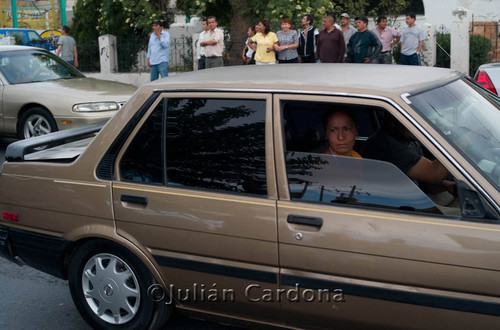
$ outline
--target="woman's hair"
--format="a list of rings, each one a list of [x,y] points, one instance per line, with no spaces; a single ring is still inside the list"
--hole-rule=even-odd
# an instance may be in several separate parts
[[[254,34],[256,33],[255,26],[256,25],[253,25],[249,26],[249,30],[250,28]]]
[[[292,24],[291,19],[289,18],[284,18],[281,20],[281,24],[286,23],[290,24],[291,26]]]
[[[263,24],[265,28],[264,33],[267,34],[270,32],[270,26],[268,21],[266,20],[261,20],[258,22]]]
[[[331,109],[326,113],[324,121],[324,129],[326,133],[326,131],[330,118],[334,116],[334,115],[338,113],[342,113],[348,116],[352,121],[355,126],[355,127],[358,131],[358,126],[356,113],[352,110],[348,109]]]

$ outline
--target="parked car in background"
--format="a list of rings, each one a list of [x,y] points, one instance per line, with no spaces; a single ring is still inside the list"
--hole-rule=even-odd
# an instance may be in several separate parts
[[[269,66],[234,66],[176,75],[143,86],[108,123],[76,128],[9,144],[0,177],[0,255],[68,280],[72,297],[83,318],[95,329],[157,329],[167,320],[174,306],[181,311],[245,325],[302,328],[487,329],[500,322],[500,105],[498,99],[465,75],[450,70],[426,67],[341,64],[273,65]],[[382,128],[397,127],[409,140],[398,148],[411,149],[442,165],[453,188],[445,192],[439,180],[433,187],[413,180],[391,162],[366,158],[363,149]],[[352,145],[364,158],[338,156],[326,143],[327,134]],[[348,119],[326,125],[328,113],[340,109],[352,115]],[[389,143],[379,143],[377,150],[386,151]]]
[[[0,135],[7,135],[25,138],[46,134],[55,131],[107,120],[114,115],[136,90],[136,87],[127,84],[91,78],[87,78],[75,68],[48,51],[43,49],[23,46],[0,46]]]
[[[43,38],[41,36],[37,31],[31,29],[17,28],[0,28],[0,39],[7,37],[11,37],[15,38],[16,45],[21,45],[37,47],[43,48],[48,50],[53,51],[57,49],[57,45],[54,45]]]
[[[479,67],[475,74],[474,79],[484,87],[494,93],[498,95],[498,92],[500,88],[500,63],[490,63],[488,64],[484,64]]]

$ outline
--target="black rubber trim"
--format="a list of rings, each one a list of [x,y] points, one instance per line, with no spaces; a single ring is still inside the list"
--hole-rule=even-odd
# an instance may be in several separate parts
[[[205,273],[225,276],[245,279],[255,281],[277,284],[277,273],[253,270],[242,268],[216,264],[169,257],[155,255],[154,258],[160,266],[175,268]]]
[[[96,171],[96,175],[99,179],[106,180],[114,180],[114,163],[119,152],[122,146],[127,138],[138,123],[157,98],[161,92],[155,91],[146,101],[136,112],[131,119],[123,128],[117,137],[113,142],[109,148],[97,167]]]
[[[64,253],[72,242],[65,239],[48,235],[40,234],[28,231],[13,228],[9,228],[9,234],[10,242],[15,253],[17,255],[28,265],[41,271],[57,277],[65,279],[65,275],[63,263]]]
[[[294,287],[297,285],[302,288],[317,289],[327,289],[330,291],[337,289],[341,289],[344,295],[351,295],[361,297],[395,302],[456,311],[496,316],[500,316],[500,304],[460,298],[439,296],[430,294],[411,292],[367,286],[356,284],[314,279],[292,275],[281,275],[281,285]]]
[[[95,133],[100,131],[103,128],[107,121],[94,124],[58,131],[48,134],[14,142],[8,145],[6,150],[5,157],[7,161],[24,161],[24,156],[29,153],[34,151],[35,148],[45,146],[48,148],[60,145],[80,139],[83,137],[90,136]]]

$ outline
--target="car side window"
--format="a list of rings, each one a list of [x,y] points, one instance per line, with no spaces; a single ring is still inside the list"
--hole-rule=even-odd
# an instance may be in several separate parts
[[[265,100],[244,99],[187,98],[165,98],[159,104],[141,128],[125,153],[120,164],[121,180],[145,183],[160,183],[170,186],[200,188],[225,192],[267,195],[265,156],[265,120],[266,104]]]
[[[286,169],[291,200],[339,204],[406,211],[428,213],[439,215],[460,216],[459,204],[452,204],[456,199],[442,187],[437,189],[413,180],[395,163],[382,157],[374,157],[367,149],[373,146],[372,139],[382,130],[389,115],[385,109],[372,106],[321,102],[302,102],[288,101],[282,103],[284,124]],[[404,145],[415,155],[415,159],[425,156],[431,158],[417,141]],[[437,192],[442,195],[436,197]]]

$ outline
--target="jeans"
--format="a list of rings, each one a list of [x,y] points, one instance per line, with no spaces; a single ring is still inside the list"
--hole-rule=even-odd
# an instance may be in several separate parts
[[[392,52],[390,51],[386,51],[388,52],[382,52],[370,63],[377,64],[392,64]]]
[[[155,65],[151,65],[151,81],[157,80],[159,77],[160,74],[162,78],[164,78],[168,76],[169,66],[168,62],[162,62],[160,63]]]
[[[404,65],[414,65],[419,66],[421,65],[420,60],[420,56],[416,53],[415,53],[411,55],[407,55],[401,54],[401,64]]]

